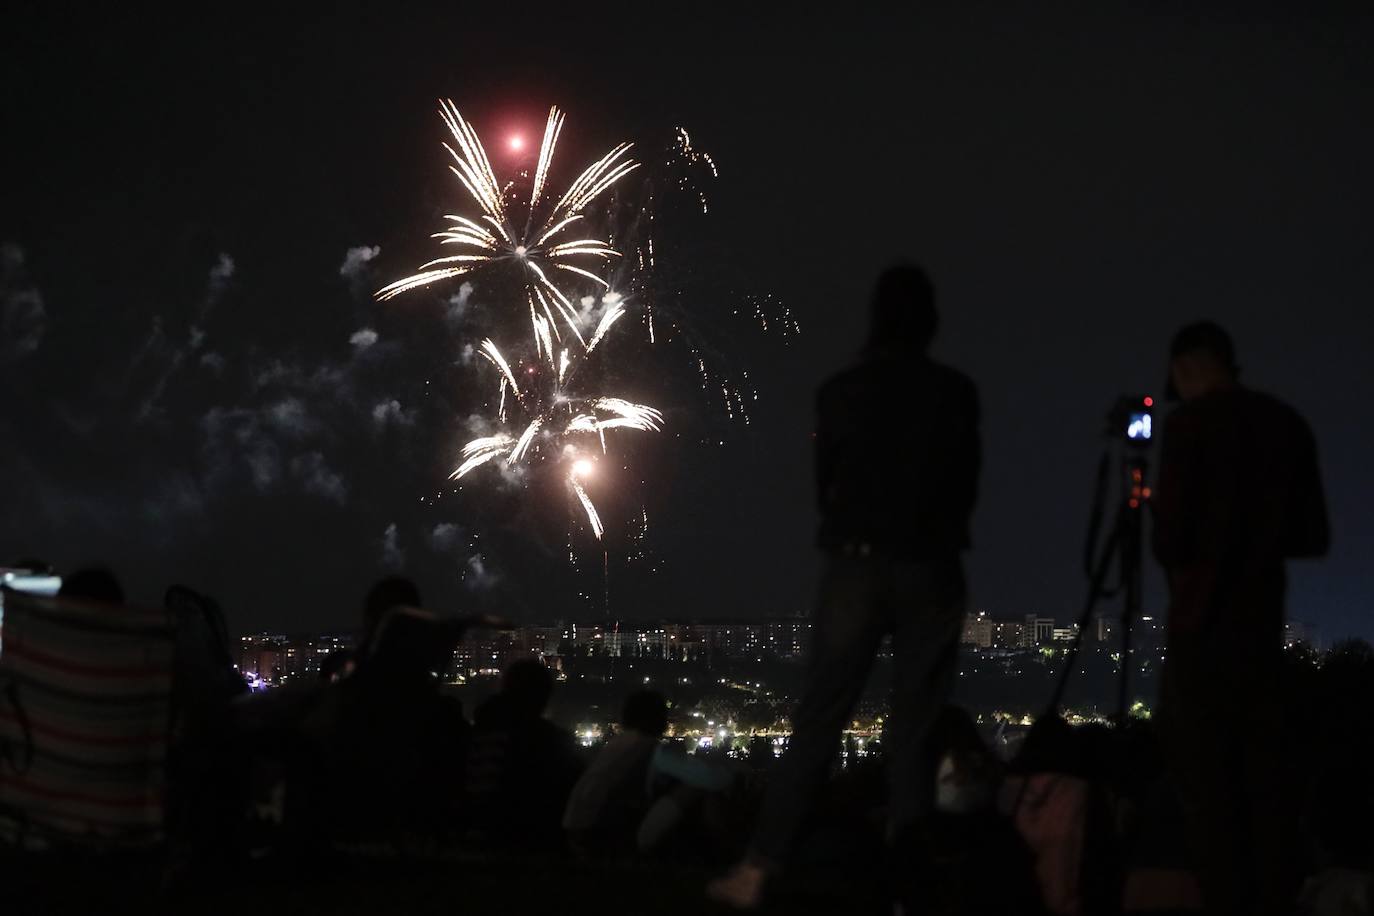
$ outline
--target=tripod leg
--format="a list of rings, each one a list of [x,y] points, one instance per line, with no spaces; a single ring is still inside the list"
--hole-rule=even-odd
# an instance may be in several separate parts
[[[1122,521],[1125,532],[1122,541],[1122,573],[1125,595],[1121,626],[1121,656],[1118,686],[1117,721],[1119,725],[1125,725],[1130,705],[1129,684],[1133,666],[1131,658],[1133,626],[1141,611],[1143,550],[1143,511],[1138,507],[1125,509]]]
[[[1084,607],[1078,622],[1078,628],[1044,715],[1049,716],[1057,715],[1069,680],[1072,674],[1089,620],[1102,593],[1102,587],[1110,570],[1122,537],[1124,519],[1118,515],[1118,520],[1106,542],[1093,573]]]

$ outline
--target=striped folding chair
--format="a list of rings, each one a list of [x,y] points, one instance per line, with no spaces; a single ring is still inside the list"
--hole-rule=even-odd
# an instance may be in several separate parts
[[[168,612],[46,597],[4,589],[0,653],[0,840],[27,848],[86,846],[124,848],[152,845],[163,836],[164,786],[169,727],[174,627]]]

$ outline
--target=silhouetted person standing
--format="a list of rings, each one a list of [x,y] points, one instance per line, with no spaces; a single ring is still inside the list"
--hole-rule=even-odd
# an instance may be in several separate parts
[[[968,527],[980,468],[979,409],[976,388],[967,377],[930,359],[927,352],[938,325],[932,284],[920,267],[903,265],[887,269],[875,287],[869,340],[858,364],[826,382],[818,393],[815,461],[821,522],[818,541],[826,560],[813,622],[809,678],[793,720],[793,735],[769,788],[747,859],[707,890],[714,899],[745,909],[759,904],[765,880],[784,865],[835,758],[842,731],[865,686],[879,644],[885,634],[893,635],[894,697],[883,740],[890,776],[889,837],[894,837],[928,813],[933,803],[933,770],[926,747],[926,735],[950,693],[966,600],[961,554],[969,545]]]
[[[1284,558],[1324,555],[1330,538],[1314,440],[1307,423],[1291,408],[1272,397],[1240,386],[1232,341],[1221,327],[1205,321],[1182,328],[1171,346],[1170,395],[1183,401],[1166,422],[1155,507],[1155,552],[1167,575],[1170,595],[1169,634],[1162,692],[1162,726],[1170,768],[1180,796],[1208,913],[1249,914],[1290,911],[1296,866],[1288,846],[1295,784],[1286,778],[1280,678],[1285,589]]]

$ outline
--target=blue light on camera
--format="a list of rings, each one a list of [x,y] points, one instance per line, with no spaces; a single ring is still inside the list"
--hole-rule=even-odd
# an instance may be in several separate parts
[[[1152,417],[1150,413],[1132,413],[1127,428],[1127,437],[1132,440],[1150,440],[1152,435]]]

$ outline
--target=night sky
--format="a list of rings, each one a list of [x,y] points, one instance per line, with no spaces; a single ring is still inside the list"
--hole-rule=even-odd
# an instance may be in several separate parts
[[[1080,551],[1104,413],[1120,392],[1160,392],[1171,331],[1204,316],[1233,330],[1246,382],[1289,400],[1314,426],[1334,520],[1331,558],[1294,566],[1289,615],[1321,625],[1324,637],[1373,636],[1374,487],[1370,484],[1374,262],[1374,29],[1369,15],[1326,4],[1233,4],[1202,15],[1193,4],[1059,5],[961,5],[900,20],[711,16],[688,4],[674,21],[517,15],[394,15],[387,4],[342,4],[320,17],[186,6],[181,20],[55,5],[8,16],[0,40],[4,164],[0,179],[0,560],[37,555],[63,568],[107,563],[141,602],[179,580],[219,597],[234,629],[310,630],[353,626],[366,585],[390,569],[413,574],[437,610],[494,610],[524,621],[558,616],[707,617],[793,613],[809,607],[817,566],[810,461],[811,392],[858,351],[872,279],[894,259],[919,259],[937,281],[943,325],[934,353],[974,377],[983,394],[986,461],[970,563],[974,605],[1000,616],[1073,614],[1083,593]],[[698,298],[699,333],[719,343],[719,371],[748,374],[759,391],[747,426],[698,386],[684,350],[656,348],[657,366],[624,383],[666,412],[665,432],[627,448],[605,561],[576,526],[569,565],[565,502],[537,503],[506,487],[444,486],[466,434],[464,406],[493,379],[460,358],[490,304],[474,289],[474,315],[454,317],[449,288],[375,305],[369,293],[428,259],[439,215],[469,207],[444,165],[436,98],[450,96],[484,134],[537,133],[550,103],[566,109],[561,166],[568,171],[628,137],[650,152],[682,125],[719,165],[709,220],[669,254]],[[792,311],[802,335],[765,334],[742,303],[764,293]],[[642,542],[623,536],[641,503],[651,522]]]

